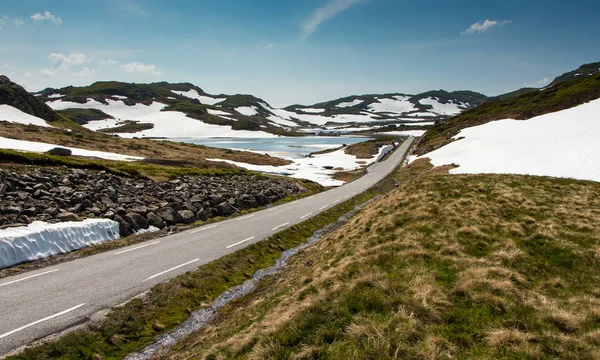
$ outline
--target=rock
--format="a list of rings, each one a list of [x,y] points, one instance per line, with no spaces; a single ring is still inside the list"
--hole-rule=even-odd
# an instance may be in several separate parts
[[[225,201],[215,206],[216,211],[219,216],[227,216],[231,215],[236,212],[235,211],[231,205],[227,202]]]
[[[157,228],[162,229],[166,227],[166,224],[164,220],[159,216],[152,212],[151,212],[147,214],[148,224]]]
[[[115,221],[119,223],[119,228],[120,236],[125,237],[133,234],[133,231],[130,224],[122,217],[119,215],[114,215],[116,216],[112,219]]]
[[[202,221],[206,221],[211,214],[211,211],[207,210],[209,209],[201,208],[196,214],[196,219]]]
[[[185,224],[189,224],[194,222],[195,220],[195,216],[193,212],[189,210],[181,210],[177,212],[181,219],[181,223],[182,222]]]
[[[173,210],[177,211],[182,210],[182,202],[172,202],[167,205],[167,206],[172,208]]]
[[[93,207],[93,203],[88,199],[87,198],[83,200],[80,205],[80,210],[83,211],[84,211],[92,207]]]
[[[55,216],[56,219],[62,222],[73,221],[81,221],[81,220],[78,215],[75,214],[70,212],[62,212],[64,213],[60,213]]]
[[[19,214],[22,212],[22,208],[18,206],[10,206],[2,210],[2,213],[5,214]]]
[[[148,229],[149,225],[147,219],[141,215],[136,213],[131,213],[127,214],[123,217],[132,228],[135,232],[141,229]]]
[[[258,207],[258,203],[254,196],[248,194],[244,194],[243,196],[242,194],[240,201],[239,201],[241,205],[244,209],[254,208]]]
[[[172,208],[168,206],[165,207],[159,208],[156,213],[159,217],[160,217],[165,221],[167,225],[174,225],[182,221],[178,213]]]
[[[29,217],[33,217],[37,215],[38,213],[37,209],[35,207],[32,207],[25,209],[23,212],[24,215]]]
[[[72,155],[72,151],[69,149],[57,147],[50,150],[47,153],[51,155],[62,156],[70,156]]]
[[[1,185],[0,183],[0,196],[2,196],[6,195],[8,189],[8,185],[6,183],[2,183]]]
[[[59,212],[59,210],[55,208],[46,208],[44,211],[44,213],[48,214],[49,216],[56,217],[56,216]]]
[[[225,201],[225,199],[222,195],[218,194],[213,194],[215,195],[209,195],[208,199],[211,205],[213,205],[213,206],[221,203]]]
[[[114,212],[110,210],[105,213],[104,214],[103,216],[104,218],[113,219],[115,215],[115,212]]]

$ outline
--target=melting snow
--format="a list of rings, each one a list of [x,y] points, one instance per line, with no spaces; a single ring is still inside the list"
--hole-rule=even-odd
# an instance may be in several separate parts
[[[437,98],[425,98],[427,99],[422,99],[418,102],[423,105],[431,105],[433,108],[433,112],[440,115],[459,115],[462,111],[461,104],[449,103],[444,104],[439,102]]]
[[[9,105],[0,105],[0,120],[15,123],[35,125],[45,127],[52,127],[46,123],[46,121],[40,118],[26,113]]]
[[[251,107],[245,106],[247,107],[241,107],[235,108],[236,111],[241,114],[247,116],[253,116],[258,114],[256,107],[252,106]]]
[[[466,174],[481,173],[523,174],[574,178],[578,179],[600,181],[600,98],[591,102],[569,109],[543,115],[524,121],[510,120],[500,120],[469,128],[464,129],[454,137],[455,141],[421,157],[430,158],[434,166],[456,163],[460,166],[449,172]]]
[[[231,115],[233,114],[224,111],[213,109],[207,109],[208,113],[212,115]]]
[[[336,107],[341,108],[343,108],[355,106],[363,103],[364,101],[365,100],[356,99],[351,102],[343,102],[336,105]]]
[[[118,239],[119,235],[119,223],[108,219],[87,219],[81,222],[67,222],[52,224],[41,222],[34,222],[27,226],[5,229],[0,231],[0,269],[20,263],[45,258],[53,255],[67,253],[79,249]]]
[[[215,98],[207,96],[200,95],[196,90],[192,89],[193,90],[185,91],[173,91],[172,89],[172,92],[178,95],[184,96],[192,99],[196,99],[200,101],[200,103],[208,105],[214,105],[227,99],[225,98]]]
[[[406,96],[394,96],[392,99],[388,98],[377,98],[378,102],[373,103],[368,105],[369,109],[374,112],[393,113],[401,114],[417,110],[414,105],[409,101],[410,97]]]
[[[302,108],[298,110],[300,110],[306,113],[321,113],[325,111],[325,109],[313,108]]]
[[[56,93],[56,94],[49,95],[48,98],[60,98],[64,96],[64,95]]]

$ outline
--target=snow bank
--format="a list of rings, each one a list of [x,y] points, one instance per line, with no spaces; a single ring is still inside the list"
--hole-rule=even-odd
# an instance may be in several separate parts
[[[423,135],[426,131],[427,130],[406,130],[404,131],[396,131],[384,132],[381,134],[389,135],[404,136],[408,136],[419,137]]]
[[[395,96],[392,98],[378,98],[376,102],[368,105],[369,109],[374,112],[393,113],[401,114],[417,110],[414,105],[409,101],[410,97],[406,96]]]
[[[356,99],[351,102],[343,102],[336,105],[336,107],[341,108],[343,108],[355,106],[360,104],[364,102],[364,100]]]
[[[126,155],[115,153],[89,150],[53,144],[20,140],[18,140],[0,137],[0,148],[23,151],[39,152],[43,153],[57,147],[65,148],[71,150],[73,155],[79,156],[100,158],[102,159],[118,161],[130,161],[141,160],[144,158],[142,157]]]
[[[208,105],[214,105],[227,99],[225,98],[215,98],[207,96],[200,95],[196,90],[193,89],[186,92],[187,91],[174,91],[172,90],[173,93],[193,99],[196,99],[200,101],[200,103]]]
[[[341,186],[345,182],[333,179],[332,176],[339,171],[348,171],[355,170],[375,162],[381,154],[384,148],[383,146],[377,154],[370,159],[359,159],[355,156],[346,154],[343,149],[324,154],[316,155],[310,158],[290,159],[294,163],[282,166],[258,165],[250,164],[221,159],[206,159],[211,161],[224,162],[254,171],[273,174],[286,175],[291,177],[311,180],[325,186]],[[332,167],[337,170],[325,169],[325,167]]]
[[[464,107],[465,106],[461,104],[449,103],[444,104],[439,102],[437,98],[425,98],[427,99],[422,99],[418,102],[423,105],[431,105],[433,108],[433,112],[440,115],[457,115],[461,113]]]
[[[53,255],[67,253],[79,249],[118,239],[119,235],[119,223],[108,219],[87,219],[81,222],[67,222],[52,224],[41,222],[34,222],[27,226],[0,230],[0,269],[24,262],[45,258]]]
[[[207,109],[208,113],[212,115],[222,115],[229,116],[233,114],[224,111],[213,109]]]
[[[460,167],[450,170],[451,173],[473,174],[477,173],[522,174],[573,178],[585,180],[600,181],[600,98],[593,101],[573,108],[536,117],[526,121],[508,120],[496,121],[465,129],[454,137],[456,139],[464,137],[425,155],[420,158],[430,158],[434,166],[456,163]]]
[[[306,113],[321,113],[325,111],[325,109],[315,108],[302,108],[300,110]]]
[[[4,105],[0,105],[0,121],[5,121],[29,125],[35,125],[43,127],[52,127],[46,123],[45,120],[35,116],[33,116],[11,106],[3,104]]]
[[[258,114],[258,112],[254,106],[244,106],[246,107],[241,107],[235,108],[236,111],[241,114],[247,116],[253,116]]]

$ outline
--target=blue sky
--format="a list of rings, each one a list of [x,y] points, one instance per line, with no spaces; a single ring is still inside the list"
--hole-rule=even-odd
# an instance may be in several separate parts
[[[91,2],[78,0],[28,1],[0,0],[0,67],[0,71],[31,90],[70,85],[86,85],[98,80],[116,80],[130,82],[192,82],[210,93],[251,93],[278,107],[295,103],[309,104],[354,94],[396,92],[415,93],[433,89],[459,90],[464,89],[495,95],[526,86],[543,86],[554,77],[587,62],[600,61],[600,22],[597,18],[600,8],[598,0],[507,0],[488,2],[467,0],[421,1],[387,0],[108,0]]]

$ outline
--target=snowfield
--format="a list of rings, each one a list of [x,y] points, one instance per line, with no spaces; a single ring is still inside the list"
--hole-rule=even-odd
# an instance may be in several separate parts
[[[311,108],[301,108],[303,109],[298,109],[306,113],[321,113],[325,111],[325,109]]]
[[[521,174],[573,178],[584,180],[600,181],[600,98],[573,108],[540,116],[524,121],[520,121],[509,119],[496,121],[465,129],[455,136],[455,141],[419,158],[430,158],[434,166],[456,164],[460,166],[449,171],[458,174],[494,173],[499,174]]]
[[[374,162],[378,159],[385,147],[379,149],[379,153],[370,159],[359,159],[355,156],[347,154],[341,149],[330,153],[315,155],[310,158],[290,159],[294,164],[280,166],[256,165],[221,159],[206,159],[217,162],[224,162],[254,171],[273,174],[287,175],[296,178],[306,179],[314,181],[324,186],[342,186],[345,182],[333,179],[332,176],[339,171],[349,171],[358,169]],[[325,166],[333,166],[336,170],[323,169]]]
[[[201,104],[210,105],[214,105],[227,99],[225,98],[215,98],[207,96],[200,95],[196,90],[193,89],[186,92],[187,91],[174,91],[172,90],[173,93],[193,99],[195,99],[199,100]]]
[[[389,113],[396,113],[401,114],[417,110],[414,105],[414,104],[409,101],[410,97],[406,96],[394,96],[393,99],[385,98],[377,98],[378,102],[373,103],[368,106],[369,110],[374,112]]]
[[[254,106],[248,107],[250,106],[245,106],[247,107],[241,107],[235,108],[236,111],[241,114],[247,116],[251,116],[258,115],[258,112]]]
[[[126,155],[115,153],[89,150],[53,144],[12,139],[0,137],[0,148],[6,149],[44,153],[52,149],[57,147],[69,149],[72,151],[72,155],[78,156],[91,157],[117,161],[129,161],[142,160],[142,157]]]
[[[44,127],[52,127],[46,123],[46,121],[40,118],[26,113],[9,105],[2,104],[4,105],[0,105],[0,121],[6,121],[14,123],[18,123],[28,125],[34,125]]]
[[[67,222],[52,224],[41,222],[34,222],[27,226],[5,229],[0,231],[0,269],[24,262],[36,260],[59,254],[67,253],[79,249],[113,240],[119,239],[119,223],[108,219],[87,219],[81,222]]]
[[[355,106],[363,103],[364,101],[365,100],[356,99],[351,102],[343,102],[336,105],[336,107],[341,108],[343,108]]]
[[[439,102],[437,98],[425,98],[427,99],[422,99],[418,102],[423,105],[430,105],[434,108],[432,110],[435,114],[442,115],[457,115],[462,112],[463,108],[461,108],[462,104],[448,103],[444,104]]]

